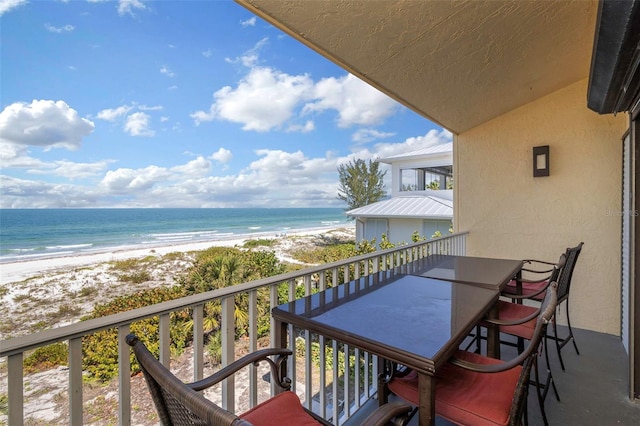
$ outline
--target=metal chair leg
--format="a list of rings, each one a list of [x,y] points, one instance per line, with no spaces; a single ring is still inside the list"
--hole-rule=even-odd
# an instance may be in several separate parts
[[[569,303],[567,298],[565,306],[566,308],[567,322],[569,330],[569,335],[566,340],[568,341],[569,339],[572,340],[573,345],[575,350],[578,355],[580,355],[572,330],[569,313]]]
[[[553,339],[555,342],[555,344],[558,356],[561,366],[562,370],[565,371],[565,368],[564,363],[562,358],[560,340],[558,336],[557,327],[557,321],[555,317],[552,321],[553,323],[553,327],[554,335]]]
[[[540,389],[541,385],[540,386],[539,369],[537,355],[534,359],[534,369],[535,381],[536,393],[543,421],[545,426],[548,426],[548,422],[544,406],[544,398],[542,393]]]
[[[546,333],[543,339],[543,343],[545,352],[545,356],[547,368],[547,378],[545,386],[545,399],[548,391],[548,387],[550,383],[553,388],[554,392],[557,401],[560,402],[559,394],[554,380],[552,375],[551,368],[549,360],[548,347]]]

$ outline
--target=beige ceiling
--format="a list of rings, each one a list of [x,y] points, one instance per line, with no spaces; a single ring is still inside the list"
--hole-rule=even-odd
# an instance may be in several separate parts
[[[367,0],[363,1],[317,0],[235,0],[253,12],[365,81],[429,119],[456,133],[460,133],[511,110],[588,76],[597,12],[597,0],[555,1],[511,1],[483,0],[435,1]]]

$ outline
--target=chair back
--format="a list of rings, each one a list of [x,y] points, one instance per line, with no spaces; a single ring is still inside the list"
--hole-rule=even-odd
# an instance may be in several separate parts
[[[179,426],[184,425],[249,425],[249,423],[240,419],[235,415],[223,409],[186,385],[174,375],[151,354],[144,344],[134,335],[130,334],[126,337],[126,341],[132,348],[144,375],[144,377],[157,410],[162,424]]]
[[[547,281],[547,282],[551,283],[552,282],[558,282],[559,278],[563,271],[567,263],[567,255],[566,253],[562,253],[559,258],[558,262],[553,266],[552,272],[550,276]]]
[[[565,265],[562,269],[558,278],[558,303],[564,301],[568,296],[571,282],[576,263],[584,243],[582,242],[575,247],[567,248],[565,253],[566,257],[566,261]]]

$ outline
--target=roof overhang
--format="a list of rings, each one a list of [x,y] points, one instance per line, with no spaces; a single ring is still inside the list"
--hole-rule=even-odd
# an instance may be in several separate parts
[[[456,133],[460,133],[573,83],[588,77],[598,5],[597,0],[553,1],[524,1],[465,0],[453,1],[405,1],[399,0],[373,1],[235,0],[241,5],[373,86],[432,121]]]
[[[600,113],[615,113],[623,111],[629,111],[634,107],[633,102],[640,96],[640,1],[611,1],[600,3],[589,84],[588,103],[589,108]]]

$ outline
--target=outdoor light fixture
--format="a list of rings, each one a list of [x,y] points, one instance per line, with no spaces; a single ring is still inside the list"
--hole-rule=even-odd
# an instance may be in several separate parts
[[[549,145],[543,146],[533,147],[533,177],[549,176]]]

